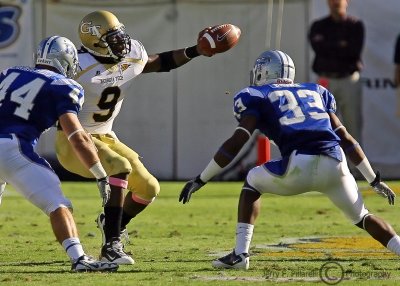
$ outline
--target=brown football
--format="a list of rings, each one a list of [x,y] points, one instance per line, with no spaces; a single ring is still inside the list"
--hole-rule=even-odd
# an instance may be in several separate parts
[[[225,52],[235,46],[238,42],[241,34],[241,30],[237,26],[230,24],[223,24],[217,25],[212,27],[208,29],[202,34],[198,40],[198,44],[200,45],[200,48],[208,54],[213,54]]]

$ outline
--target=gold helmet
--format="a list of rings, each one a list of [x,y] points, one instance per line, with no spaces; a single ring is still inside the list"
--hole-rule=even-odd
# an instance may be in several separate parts
[[[129,53],[131,48],[130,37],[126,34],[124,25],[120,23],[116,16],[110,12],[102,10],[99,10],[86,15],[82,20],[79,26],[79,34],[82,45],[93,55],[102,57],[111,58],[117,60],[121,60],[125,55]]]

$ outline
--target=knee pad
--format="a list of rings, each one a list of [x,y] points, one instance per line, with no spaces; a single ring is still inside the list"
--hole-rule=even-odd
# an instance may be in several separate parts
[[[112,157],[105,155],[102,156],[104,157],[100,157],[101,159],[105,158],[105,160],[102,160],[102,165],[103,163],[104,168],[108,174],[112,174],[113,175],[118,174],[122,174],[126,173],[128,174],[132,172],[132,167],[129,161],[125,158],[121,156],[116,156]]]
[[[56,210],[61,207],[67,208],[71,210],[73,209],[71,201],[62,194],[61,190],[54,187],[53,192],[50,186],[50,188],[42,189],[30,195],[28,199],[31,203],[43,211],[47,215],[48,215]]]
[[[159,183],[157,179],[153,177],[151,177],[148,181],[148,195],[152,197],[153,198],[157,197],[160,191],[160,187]]]
[[[147,205],[154,201],[154,200],[158,195],[160,191],[160,186],[158,180],[154,177],[152,176],[143,183],[136,192],[132,192],[132,200],[138,203]]]
[[[249,174],[246,178],[246,179],[242,188],[243,191],[250,191],[255,192],[261,194],[259,191],[249,184],[248,179],[249,181]]]
[[[368,214],[364,215],[360,222],[356,223],[355,225],[360,228],[366,230],[365,227],[365,221],[367,217],[372,216],[372,214],[370,213],[366,213]]]

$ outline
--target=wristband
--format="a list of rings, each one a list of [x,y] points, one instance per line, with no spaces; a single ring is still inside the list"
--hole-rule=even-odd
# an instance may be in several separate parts
[[[107,174],[102,165],[100,161],[99,161],[93,165],[89,170],[94,176],[97,179],[101,179],[107,177]]]
[[[380,174],[379,170],[376,174],[376,176],[374,180],[370,183],[370,186],[374,187],[378,185],[381,181]]]
[[[184,52],[184,56],[188,59],[192,59],[196,57],[200,56],[200,55],[197,50],[197,45],[193,45],[195,46],[185,48],[183,54]]]
[[[335,133],[340,129],[342,129],[346,130],[346,128],[342,125],[339,126],[333,130]]]
[[[73,136],[79,132],[86,132],[81,128],[79,129],[78,129],[69,134],[67,138],[68,140],[69,142],[72,136]]]
[[[199,177],[200,177],[200,180],[205,183],[209,181],[211,178],[220,173],[220,172],[223,168],[218,165],[214,159],[212,159],[207,166],[202,172]]]
[[[375,180],[376,176],[375,172],[373,171],[371,166],[366,156],[356,167],[361,173],[368,182],[369,183],[373,182]]]

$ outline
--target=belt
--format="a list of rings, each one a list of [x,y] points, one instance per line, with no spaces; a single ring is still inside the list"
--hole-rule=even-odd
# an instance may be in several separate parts
[[[13,139],[13,136],[9,134],[0,134],[0,139]]]

